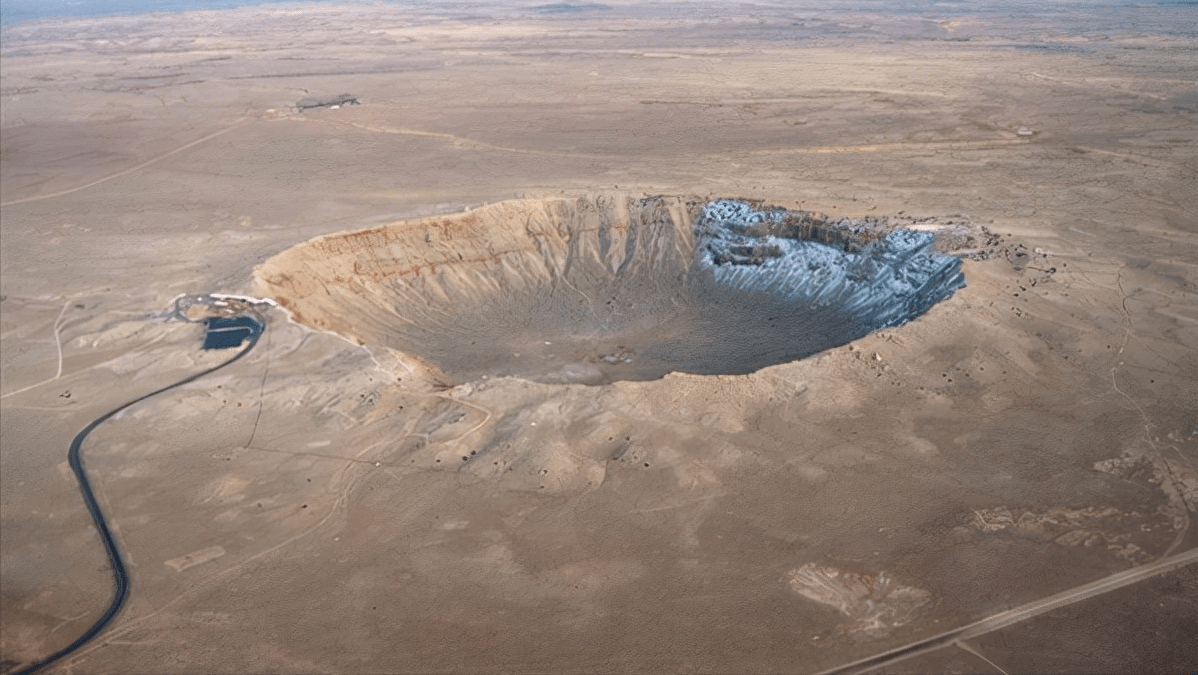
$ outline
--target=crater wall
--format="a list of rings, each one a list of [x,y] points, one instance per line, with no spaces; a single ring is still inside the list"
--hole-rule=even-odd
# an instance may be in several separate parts
[[[418,357],[456,381],[512,374],[544,382],[600,383],[620,379],[654,379],[672,371],[735,374],[802,357],[917,316],[963,283],[957,259],[933,252],[931,234],[893,230],[860,221],[831,222],[821,216],[729,200],[597,195],[578,199],[520,200],[491,205],[462,214],[395,223],[367,230],[326,235],[289,249],[261,265],[255,273],[267,292],[303,324],[336,332],[362,344],[386,347]]]

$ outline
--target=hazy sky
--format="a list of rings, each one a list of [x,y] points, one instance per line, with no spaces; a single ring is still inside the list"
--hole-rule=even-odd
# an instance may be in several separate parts
[[[84,16],[120,13],[136,13],[156,11],[179,11],[193,9],[221,9],[286,1],[282,0],[0,0],[0,22],[7,24],[41,18],[72,16]],[[344,0],[324,0],[329,3]]]
[[[1157,34],[1190,39],[1198,37],[1198,0],[759,0],[742,0],[731,3],[702,0],[694,3],[706,7],[702,15],[748,16],[762,9],[772,13],[824,17],[844,12],[932,19],[948,17],[982,17],[1018,27],[1068,26],[1064,32],[1078,34],[1120,32]],[[298,0],[322,4],[384,3],[435,8],[442,5],[489,16],[492,9],[498,17],[516,9],[565,18],[575,15],[617,14],[651,16],[662,11],[671,15],[684,10],[687,0],[654,0],[633,3],[626,0]],[[9,25],[37,19],[124,13],[166,12],[199,9],[220,9],[263,4],[295,4],[297,0],[0,0],[0,23]],[[605,1],[614,6],[605,8]]]

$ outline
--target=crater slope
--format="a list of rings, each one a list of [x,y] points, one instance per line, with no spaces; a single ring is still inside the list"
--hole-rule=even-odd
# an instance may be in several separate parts
[[[821,215],[732,200],[710,201],[672,197],[642,198],[616,194],[574,199],[520,200],[495,204],[457,215],[400,222],[370,229],[322,236],[289,249],[262,264],[255,273],[267,292],[303,324],[336,332],[361,344],[390,348],[418,358],[455,381],[510,375],[546,382],[598,384],[611,381],[655,379],[673,371],[701,374],[740,374],[810,355],[917,317],[964,284],[958,259],[934,251],[931,233],[887,228],[883,221],[829,220]]]

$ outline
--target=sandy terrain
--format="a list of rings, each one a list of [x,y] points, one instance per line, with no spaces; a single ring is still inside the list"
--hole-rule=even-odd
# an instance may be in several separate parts
[[[641,10],[613,7],[572,12],[427,6],[291,7],[21,24],[4,28],[0,80],[0,461],[0,671],[12,671],[73,641],[109,603],[112,576],[65,459],[70,438],[102,412],[229,356],[200,350],[202,326],[165,320],[180,293],[275,293],[257,266],[311,238],[522,199],[589,199],[598,194],[740,197],[840,216],[895,216],[967,224],[990,259],[962,261],[967,286],[916,320],[808,358],[741,375],[677,375],[592,386],[500,377],[447,381],[409,355],[311,328],[276,308],[256,350],[231,368],[130,409],[91,434],[85,461],[131,567],[132,597],[109,631],[52,670],[56,673],[811,672],[835,669],[1084,585],[1198,551],[1198,189],[1198,87],[1192,34],[1161,32],[1188,15],[1146,10],[1138,26],[1055,13],[1040,23],[945,8],[940,15],[660,4]],[[1198,622],[1193,563],[871,672],[1185,672],[1198,645],[1181,627]],[[361,104],[296,111],[296,101],[345,93]],[[486,220],[496,242],[522,224]]]

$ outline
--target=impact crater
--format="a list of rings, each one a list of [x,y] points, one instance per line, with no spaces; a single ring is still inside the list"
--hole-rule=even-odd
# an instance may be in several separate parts
[[[420,359],[456,383],[488,377],[515,376],[542,382],[599,384],[619,380],[651,380],[674,371],[698,374],[743,374],[841,345],[880,329],[915,319],[965,284],[959,259],[937,251],[933,233],[894,228],[884,219],[837,219],[740,200],[598,195],[575,199],[525,199],[494,204],[460,214],[399,222],[369,229],[325,235],[294,246],[261,264],[255,274],[269,295],[306,326],[335,332],[361,344],[392,349]]]

